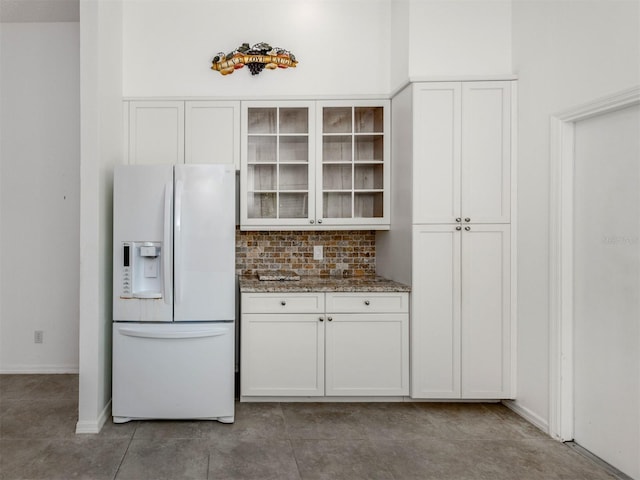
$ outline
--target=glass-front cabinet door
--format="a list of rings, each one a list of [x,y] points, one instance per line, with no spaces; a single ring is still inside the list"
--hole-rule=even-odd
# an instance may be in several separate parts
[[[338,100],[332,101],[242,101],[241,198],[241,229],[246,230],[308,230],[336,228],[341,229],[388,229],[390,225],[389,164],[390,141],[389,132],[389,100]]]
[[[306,226],[315,221],[314,170],[312,161],[314,152],[313,123],[315,119],[313,112],[313,102],[292,102],[275,103],[259,102],[244,102],[242,111],[245,133],[243,137],[241,175],[241,226]]]
[[[317,103],[317,122],[321,131],[317,147],[316,170],[316,200],[318,221],[326,225],[351,225],[356,227],[369,226],[373,228],[382,228],[389,225],[389,170],[388,161],[390,148],[389,129],[389,103],[385,101],[334,101]]]

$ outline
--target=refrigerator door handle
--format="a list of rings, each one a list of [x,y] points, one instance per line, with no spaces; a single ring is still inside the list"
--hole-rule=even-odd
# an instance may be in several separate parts
[[[229,328],[224,328],[201,330],[178,330],[170,329],[172,330],[161,329],[155,330],[147,328],[145,329],[138,329],[134,327],[124,327],[117,330],[121,335],[133,337],[146,338],[169,339],[179,339],[200,338],[222,336],[229,333]]]
[[[172,182],[167,182],[165,186],[164,211],[163,240],[162,256],[163,268],[163,290],[164,300],[167,305],[172,304],[171,291],[171,250],[172,220],[171,222],[172,214],[171,210],[173,193],[172,188]]]
[[[184,185],[182,180],[176,180],[175,205],[174,219],[175,223],[174,246],[174,277],[175,299],[176,304],[181,303],[182,299],[182,277],[181,273],[182,259],[182,205],[182,198],[184,190]]]

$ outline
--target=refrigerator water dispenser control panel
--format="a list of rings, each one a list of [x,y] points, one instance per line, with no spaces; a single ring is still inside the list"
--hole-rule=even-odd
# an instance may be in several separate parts
[[[121,293],[120,298],[158,299],[162,298],[162,286],[163,284],[161,264],[162,258],[162,242],[123,242],[122,247]]]

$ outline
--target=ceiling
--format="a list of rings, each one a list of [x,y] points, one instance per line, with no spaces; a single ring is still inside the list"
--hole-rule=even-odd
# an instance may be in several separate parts
[[[0,22],[5,23],[51,22],[79,22],[79,0],[0,0]]]

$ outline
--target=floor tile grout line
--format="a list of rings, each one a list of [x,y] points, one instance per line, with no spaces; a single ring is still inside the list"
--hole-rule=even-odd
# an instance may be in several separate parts
[[[137,431],[138,426],[137,423],[132,433],[124,453],[119,463],[113,478],[113,480],[116,480],[117,478],[122,465],[123,464],[127,454],[135,435],[136,430]]]
[[[288,440],[291,450],[298,474],[298,478],[301,480],[303,480],[303,479],[298,460],[295,450],[294,446],[291,439],[288,439]]]

